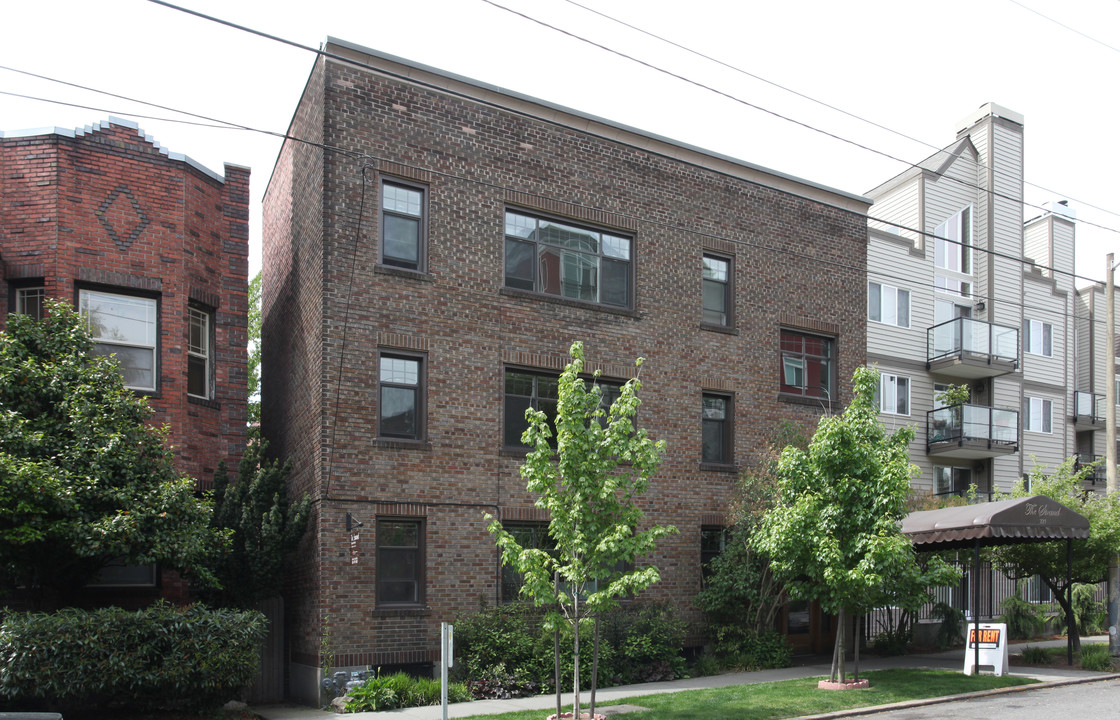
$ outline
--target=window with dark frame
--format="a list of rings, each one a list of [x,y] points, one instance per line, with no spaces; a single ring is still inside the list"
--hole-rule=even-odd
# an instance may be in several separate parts
[[[505,216],[505,243],[504,282],[506,287],[624,308],[632,307],[632,238],[590,227],[582,227],[507,209]]]
[[[421,186],[393,180],[383,180],[381,186],[381,264],[419,271],[426,271],[426,189]]]
[[[379,358],[379,411],[378,436],[382,438],[423,441],[426,437],[425,380],[424,355],[382,351]]]
[[[556,543],[548,533],[548,522],[525,522],[521,523],[503,523],[503,527],[513,536],[521,547],[527,549],[543,550],[551,554],[556,554]],[[510,603],[519,599],[521,588],[524,584],[524,576],[513,567],[503,563],[501,571],[501,603]]]
[[[212,360],[213,356],[212,337],[212,313],[201,308],[192,306],[188,310],[187,392],[191,396],[206,399],[213,399],[213,375]]]
[[[706,584],[708,580],[714,572],[711,566],[712,561],[722,553],[726,546],[727,532],[724,527],[704,526],[701,529],[701,541],[700,552],[702,584]]]
[[[705,252],[702,259],[703,264],[702,275],[702,320],[704,324],[723,327],[731,327],[733,323],[733,266],[731,258]]]
[[[43,319],[43,306],[46,295],[45,287],[40,286],[15,287],[13,310],[15,314],[27,315],[37,320]]]
[[[730,465],[733,457],[732,410],[732,396],[724,394],[702,393],[702,463]]]
[[[424,524],[422,520],[391,517],[378,517],[376,521],[376,584],[378,605],[417,605],[423,603],[424,537]]]
[[[521,438],[528,426],[524,416],[525,410],[531,407],[546,414],[549,424],[554,427],[558,397],[558,374],[546,372],[514,369],[506,369],[505,374],[503,445],[510,448],[524,448]],[[598,418],[599,425],[605,427],[609,420],[609,409],[620,396],[623,383],[612,380],[584,378],[586,383],[599,385],[600,391],[600,406],[604,413]]]
[[[782,328],[780,332],[780,393],[824,399],[830,402],[835,402],[839,399],[833,395],[835,365],[834,350],[835,339],[829,337]]]
[[[114,356],[121,370],[126,388],[144,391],[155,391],[157,378],[158,301],[152,298],[82,289],[79,293],[79,309],[94,340],[94,353]]]

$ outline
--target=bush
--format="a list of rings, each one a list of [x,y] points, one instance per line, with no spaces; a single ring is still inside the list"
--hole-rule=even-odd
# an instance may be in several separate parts
[[[962,642],[964,636],[965,616],[961,610],[945,602],[938,602],[933,605],[931,616],[941,621],[937,639],[939,647],[946,649],[954,646]]]
[[[524,669],[518,669],[512,672],[507,669],[505,663],[500,663],[496,666],[484,669],[477,675],[467,682],[467,687],[474,699],[504,699],[530,697],[540,693],[540,683],[530,678]]]
[[[0,696],[23,702],[45,699],[59,708],[121,710],[179,709],[196,711],[217,708],[252,680],[257,670],[259,648],[265,637],[267,620],[257,611],[212,610],[200,605],[181,608],[160,602],[140,611],[126,611],[115,607],[92,610],[67,609],[52,613],[7,613],[0,630]]]
[[[1098,602],[1095,598],[1098,588],[1097,584],[1074,584],[1072,590],[1073,609],[1080,635],[1094,634],[1102,631],[1107,626],[1107,611],[1103,602]]]
[[[1017,596],[1009,596],[1002,601],[1001,605],[1003,613],[1000,620],[1007,625],[1007,629],[1010,639],[1028,639],[1039,634],[1044,624],[1044,620],[1041,616],[1037,607]]]
[[[1079,661],[1081,668],[1085,670],[1109,672],[1113,671],[1114,667],[1113,661],[1108,644],[1091,644],[1081,646]]]
[[[414,678],[401,671],[390,675],[372,677],[346,694],[351,698],[344,708],[347,713],[384,711],[402,708],[437,705],[441,703],[441,682],[431,678]],[[448,687],[448,699],[450,703],[465,702],[474,699],[464,683],[451,683]]]
[[[1037,665],[1048,664],[1051,660],[1054,654],[1047,648],[1037,646],[1026,645],[1020,650],[1020,655],[1023,662],[1030,665]]]
[[[735,625],[721,625],[713,628],[716,638],[715,651],[724,667],[748,670],[756,670],[788,667],[792,660],[792,652],[784,636],[774,631],[759,633],[747,628]]]

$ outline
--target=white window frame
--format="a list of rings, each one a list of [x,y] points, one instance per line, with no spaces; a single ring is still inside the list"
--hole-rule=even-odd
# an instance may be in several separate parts
[[[90,331],[96,345],[111,352],[114,347],[137,349],[151,354],[151,385],[129,385],[126,378],[125,386],[134,390],[153,392],[157,390],[159,374],[158,359],[159,308],[157,298],[95,290],[80,289],[79,294],[79,309],[85,317],[86,326]],[[118,338],[100,336],[98,327],[89,311],[90,302],[99,298],[145,309],[146,317],[141,320],[133,319],[149,326],[142,340],[134,338],[129,341]],[[126,373],[122,367],[122,376]]]
[[[1049,399],[1036,397],[1026,397],[1024,404],[1024,413],[1026,417],[1024,429],[1031,432],[1047,434],[1052,434],[1053,430],[1053,401]]]
[[[971,253],[970,249],[972,236],[972,206],[969,205],[948,218],[935,228],[935,267],[964,276],[970,276],[972,272]]]
[[[1024,352],[1038,356],[1053,357],[1053,324],[1031,319],[1026,322],[1024,328]]]
[[[910,328],[910,291],[891,285],[869,281],[868,302],[868,319],[871,321],[903,328]],[[873,312],[871,297],[878,294],[878,313]],[[905,322],[900,321],[902,307],[904,308]]]
[[[15,290],[15,307],[14,312],[18,314],[33,316],[37,320],[42,319],[42,310],[43,304],[46,298],[45,286],[30,286],[28,287],[17,287]],[[33,297],[36,300],[35,305],[35,312],[28,312],[28,300]]]
[[[903,416],[909,416],[911,407],[911,389],[912,385],[910,377],[889,373],[880,373],[879,396],[880,413]],[[904,398],[899,394],[900,385],[905,385],[905,390]],[[904,402],[904,407],[900,407],[900,402]]]
[[[213,351],[211,335],[213,314],[201,308],[188,306],[188,340],[187,344],[188,360],[188,378],[187,387],[189,396],[204,399],[213,399],[212,365]],[[190,357],[201,361],[204,374],[205,384],[204,394],[190,393]],[[195,335],[194,328],[200,325],[198,336],[202,341],[202,345],[196,345],[193,339]]]

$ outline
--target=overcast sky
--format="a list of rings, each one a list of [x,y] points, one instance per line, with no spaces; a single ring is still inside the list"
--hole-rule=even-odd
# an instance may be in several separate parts
[[[1120,148],[1115,129],[1120,113],[1120,3],[1115,0],[882,0],[822,1],[636,0],[182,0],[183,6],[314,48],[332,36],[860,195],[954,140],[957,122],[988,101],[1025,115],[1027,204],[1067,199],[1078,215],[1077,273],[1102,280],[1108,251],[1120,252]],[[52,127],[74,129],[116,116],[133,120],[162,147],[191,157],[221,174],[225,162],[252,167],[251,274],[260,269],[260,203],[281,142],[265,133],[184,125],[185,115],[20,74],[15,69],[260,130],[285,132],[315,57],[306,51],[142,0],[46,0],[8,4],[0,31],[0,91],[42,98],[36,101],[0,94],[0,130]],[[1027,206],[1026,218],[1042,212]]]

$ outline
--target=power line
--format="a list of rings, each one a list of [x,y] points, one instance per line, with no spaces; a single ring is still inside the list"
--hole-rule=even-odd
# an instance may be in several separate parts
[[[1120,53],[1120,49],[1061,22],[1047,15],[1016,0],[1007,0],[1010,2],[1042,18],[1067,30],[1104,47],[1114,52]]]

